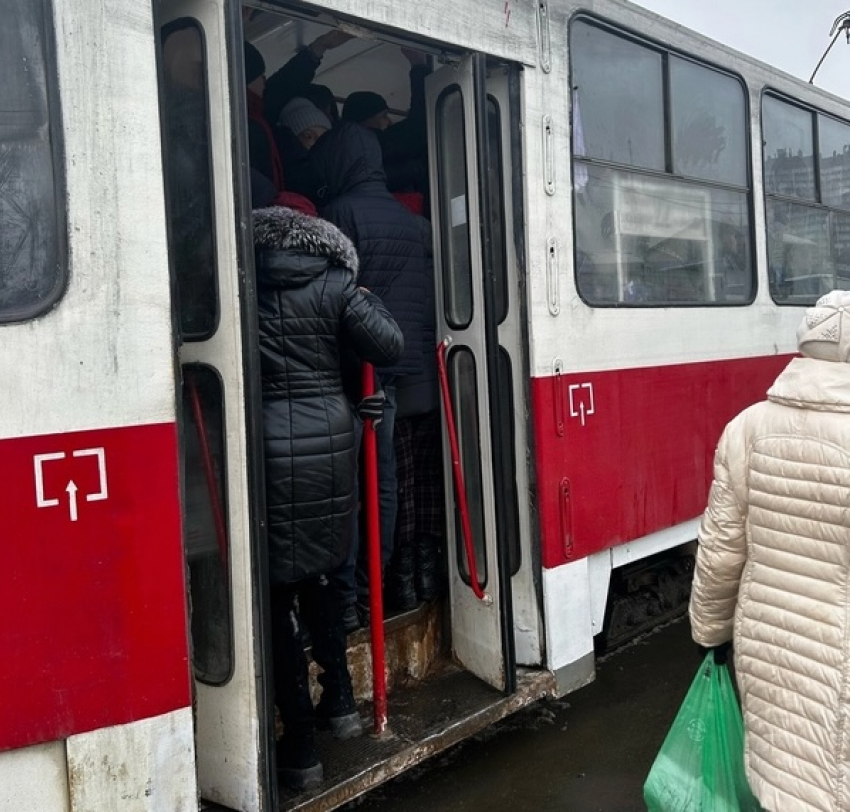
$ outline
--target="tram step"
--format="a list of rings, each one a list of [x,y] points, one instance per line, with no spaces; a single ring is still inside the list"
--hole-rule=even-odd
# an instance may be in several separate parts
[[[329,733],[320,733],[318,737],[319,754],[324,766],[325,783],[317,789],[296,794],[280,787],[280,810],[290,812],[317,812],[335,809],[421,762],[454,745],[543,696],[555,694],[553,675],[543,671],[519,670],[517,693],[508,697],[451,663],[443,662],[424,681],[399,685],[389,698],[389,730],[381,736],[365,734],[359,739],[340,741],[333,739]],[[369,731],[372,718],[371,703],[362,703],[360,709],[365,728]]]
[[[441,601],[421,604],[417,609],[388,618],[384,625],[387,687],[390,692],[398,686],[409,682],[422,680],[442,654],[447,652],[443,630],[444,608]],[[355,697],[358,702],[372,698],[372,669],[370,628],[365,628],[349,635],[347,653]],[[310,660],[311,692],[314,702],[318,701],[321,692],[316,680],[318,666]]]

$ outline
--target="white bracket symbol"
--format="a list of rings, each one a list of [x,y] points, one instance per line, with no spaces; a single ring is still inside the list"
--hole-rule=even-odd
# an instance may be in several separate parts
[[[571,384],[568,388],[569,393],[570,417],[580,417],[582,426],[584,426],[586,417],[595,414],[595,406],[593,388],[592,383],[584,383],[580,384]],[[583,389],[587,389],[589,396],[589,404],[585,402],[585,398],[576,398],[575,396],[578,391]],[[578,399],[578,405],[575,404]]]
[[[63,452],[36,455],[33,456],[36,494],[36,504],[38,508],[57,506],[61,503],[59,498],[45,498],[43,468],[46,462],[64,459],[67,455]],[[72,452],[74,458],[93,456],[97,458],[99,478],[99,488],[98,492],[86,495],[86,502],[107,500],[108,496],[107,476],[105,458],[105,450],[102,446],[97,448],[79,449]],[[77,493],[79,489],[74,480],[70,478],[64,490],[68,493],[70,521],[74,522],[78,521],[77,498]]]

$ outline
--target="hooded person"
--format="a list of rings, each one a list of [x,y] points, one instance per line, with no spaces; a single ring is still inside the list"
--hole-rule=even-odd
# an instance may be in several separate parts
[[[326,577],[346,559],[355,504],[357,459],[353,418],[340,375],[340,345],[351,347],[363,360],[379,366],[396,362],[404,348],[401,331],[377,297],[358,286],[358,256],[351,242],[332,224],[285,208],[274,207],[253,211],[257,277],[263,412],[268,552],[271,592],[275,697],[285,729],[276,754],[282,780],[293,789],[303,789],[321,782],[323,773],[315,747],[314,726],[329,727],[338,738],[349,738],[362,732],[346,661],[346,637],[334,581]],[[297,625],[300,616],[311,634],[313,657],[323,670],[318,678],[323,690],[315,712],[310,698],[307,663]]]
[[[838,812],[845,808],[850,779],[850,719],[847,714],[847,664],[850,659],[850,615],[847,610],[850,581],[850,292],[832,291],[807,310],[796,336],[801,357],[793,358],[768,391],[767,400],[749,407],[728,424],[718,445],[708,506],[702,518],[690,610],[693,639],[702,646],[722,649],[732,641],[745,726],[745,764],[750,785],[761,806],[772,812]]]
[[[424,233],[416,218],[387,191],[380,144],[374,132],[359,125],[341,122],[317,143],[310,154],[324,182],[319,208],[322,216],[333,222],[352,239],[360,258],[362,284],[382,300],[404,334],[405,348],[401,357],[391,368],[380,370],[379,380],[386,397],[384,416],[377,429],[382,548],[383,564],[391,557],[397,506],[397,489],[393,443],[395,404],[395,376],[419,374],[422,367],[422,347],[426,326],[423,304],[432,278]],[[354,603],[359,604],[360,623],[366,623],[367,591],[363,577],[355,584],[353,550],[342,576],[346,596],[348,628],[353,628],[357,622],[351,611]]]
[[[424,54],[410,49],[401,49],[410,64],[410,103],[406,117],[394,123],[390,115],[388,102],[379,94],[369,91],[355,91],[347,97],[343,106],[342,118],[376,131],[382,150],[388,188],[391,192],[418,196],[409,205],[415,206],[417,214],[423,214],[426,208],[423,196],[428,192],[428,158],[425,80],[430,71]]]

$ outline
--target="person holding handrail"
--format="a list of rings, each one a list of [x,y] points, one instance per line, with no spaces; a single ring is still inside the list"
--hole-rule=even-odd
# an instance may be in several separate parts
[[[347,557],[355,506],[357,455],[352,411],[341,380],[341,344],[355,351],[362,360],[382,367],[397,362],[403,350],[402,332],[378,297],[358,285],[359,259],[351,242],[331,223],[282,207],[269,207],[252,213],[256,258],[263,407],[267,529],[271,595],[275,699],[285,728],[276,753],[281,780],[296,791],[321,783],[324,774],[315,745],[315,726],[329,728],[337,738],[351,738],[362,733],[346,659],[346,637],[335,579],[329,577]],[[308,669],[300,627],[302,619],[310,632],[313,657],[322,670],[318,678],[323,693],[314,711],[309,690]],[[380,403],[360,403],[370,416],[380,413]]]

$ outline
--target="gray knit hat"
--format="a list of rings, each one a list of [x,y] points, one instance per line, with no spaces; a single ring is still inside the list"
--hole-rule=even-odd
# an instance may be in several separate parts
[[[286,104],[282,110],[278,119],[278,124],[291,130],[296,137],[310,127],[318,126],[330,131],[332,125],[328,117],[311,102],[301,97],[296,97]]]
[[[827,361],[844,362],[850,361],[850,291],[835,290],[820,298],[816,303],[815,307],[807,309],[804,318],[797,331],[798,348],[801,354],[808,357]]]

